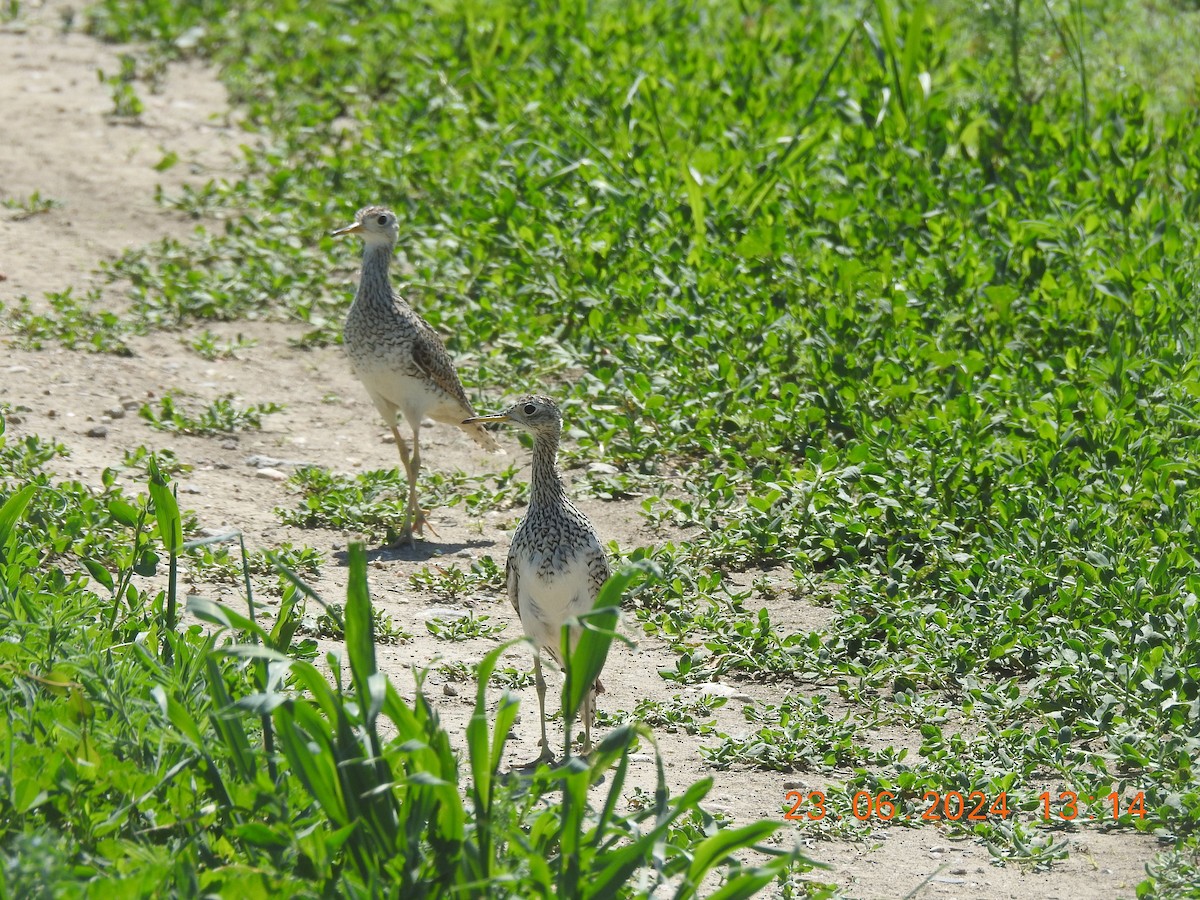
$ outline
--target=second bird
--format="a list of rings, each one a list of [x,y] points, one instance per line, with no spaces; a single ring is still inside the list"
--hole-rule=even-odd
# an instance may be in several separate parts
[[[556,404],[546,396],[524,396],[501,414],[476,417],[464,423],[513,422],[531,433],[534,437],[529,507],[512,538],[506,566],[508,597],[534,647],[534,674],[539,706],[541,730],[539,762],[553,758],[547,737],[545,703],[546,687],[541,664],[542,654],[547,654],[561,667],[565,664],[561,644],[563,626],[591,611],[610,572],[607,556],[590,521],[569,499],[557,469],[556,459],[562,428],[562,416]],[[597,694],[604,690],[598,678],[585,694],[580,713],[584,727],[584,754],[591,750],[590,736]],[[569,652],[573,652],[581,636],[581,626],[575,625],[570,629]]]
[[[460,424],[475,413],[447,352],[437,333],[404,299],[393,292],[389,277],[389,266],[399,234],[396,213],[380,205],[359,209],[353,224],[334,231],[333,235],[356,234],[364,240],[361,278],[344,327],[344,343],[354,374],[364,385],[374,405],[392,431],[408,480],[408,500],[399,542],[412,542],[414,529],[419,534],[428,522],[417,500],[417,481],[420,468],[420,427],[424,417],[459,426],[488,451],[501,450],[495,438],[480,425]],[[398,416],[402,414],[413,431],[411,454],[398,428]]]

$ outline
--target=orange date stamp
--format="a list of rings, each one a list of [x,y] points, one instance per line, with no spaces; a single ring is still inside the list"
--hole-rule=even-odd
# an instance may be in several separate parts
[[[991,819],[1006,819],[1015,814],[1009,807],[1007,791],[991,797],[982,791],[960,792],[925,791],[920,803],[899,800],[894,793],[859,791],[852,795],[850,810],[854,818],[863,821],[874,819],[881,821],[985,822]],[[1126,797],[1115,791],[1105,796],[1082,796],[1072,791],[1060,791],[1056,797],[1047,790],[1037,796],[1043,821],[1117,821],[1124,815],[1146,819],[1145,792]],[[841,815],[830,810],[825,792],[789,790],[785,795],[784,820],[819,822],[830,816],[840,819]]]

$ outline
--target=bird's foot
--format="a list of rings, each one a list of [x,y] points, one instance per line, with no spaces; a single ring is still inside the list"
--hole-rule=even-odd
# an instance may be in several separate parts
[[[512,771],[525,775],[531,775],[544,765],[553,767],[556,761],[553,754],[542,754],[526,763],[514,765]]]
[[[400,531],[399,536],[385,546],[384,549],[389,550],[396,550],[416,547],[416,540],[412,528]]]
[[[426,516],[425,512],[416,506],[413,527],[413,531],[421,535],[426,527],[427,527],[432,535],[440,538],[440,534]]]

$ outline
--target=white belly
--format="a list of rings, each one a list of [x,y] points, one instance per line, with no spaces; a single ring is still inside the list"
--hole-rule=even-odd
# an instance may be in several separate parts
[[[545,576],[539,574],[535,562],[530,560],[516,560],[518,580],[518,610],[525,633],[537,646],[548,650],[559,660],[561,643],[561,629],[568,619],[579,616],[592,610],[595,598],[592,594],[587,561],[581,553],[570,560],[566,568]],[[571,642],[572,648],[578,639],[578,634],[573,634]]]
[[[427,416],[444,421],[448,418],[453,418],[453,412],[448,416],[442,406],[458,406],[441,389],[419,378],[398,373],[385,367],[365,366],[360,364],[355,366],[355,373],[363,383],[377,408],[386,419],[390,413],[392,417],[399,411],[415,428]]]

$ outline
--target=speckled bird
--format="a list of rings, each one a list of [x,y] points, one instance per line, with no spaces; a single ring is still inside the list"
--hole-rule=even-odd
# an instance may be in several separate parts
[[[562,668],[561,638],[563,626],[571,619],[591,611],[611,569],[595,528],[569,499],[558,472],[556,459],[563,421],[557,404],[546,396],[525,396],[500,414],[469,418],[462,424],[475,426],[490,422],[513,422],[533,434],[530,504],[513,537],[507,559],[506,573],[508,596],[534,646],[534,671],[541,721],[541,753],[538,762],[553,758],[547,738],[545,703],[546,686],[541,667],[542,654],[547,654]],[[585,695],[581,711],[584,728],[584,753],[591,751],[590,727],[595,713],[595,699],[604,690],[598,678]],[[577,626],[571,629],[569,646],[573,651],[582,630]]]
[[[369,206],[357,211],[354,223],[334,231],[334,235],[357,234],[363,239],[364,247],[360,281],[344,327],[344,344],[354,374],[365,386],[369,396],[393,434],[408,481],[408,498],[403,525],[397,543],[413,543],[413,532],[421,533],[429,523],[417,500],[417,483],[420,466],[420,428],[424,417],[459,426],[486,450],[500,452],[500,445],[483,426],[462,423],[474,413],[446,349],[434,329],[390,286],[389,266],[399,234],[397,214],[382,206]],[[412,428],[412,454],[398,428],[398,416],[402,414]]]

